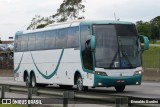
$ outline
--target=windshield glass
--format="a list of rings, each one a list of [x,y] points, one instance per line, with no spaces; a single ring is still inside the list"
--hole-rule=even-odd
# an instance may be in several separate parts
[[[141,56],[139,51],[138,51],[140,47],[139,46],[138,40],[137,37],[137,33],[134,25],[124,25],[120,24],[122,25],[93,25],[93,35],[97,36],[96,37],[96,48],[95,55],[96,65],[97,67],[110,68],[130,68],[137,67],[141,65]]]

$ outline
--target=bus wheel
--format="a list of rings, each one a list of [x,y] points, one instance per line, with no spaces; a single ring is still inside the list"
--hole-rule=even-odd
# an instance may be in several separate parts
[[[77,90],[80,91],[84,91],[88,90],[88,87],[87,86],[83,86],[83,81],[81,76],[79,75],[77,79]]]
[[[37,86],[36,79],[34,74],[32,74],[31,77],[31,85],[32,87],[36,87]]]
[[[125,88],[125,85],[121,86],[115,86],[116,91],[119,92],[123,92]]]
[[[25,80],[27,88],[28,87],[32,86],[31,85],[28,74],[25,78],[27,78]]]

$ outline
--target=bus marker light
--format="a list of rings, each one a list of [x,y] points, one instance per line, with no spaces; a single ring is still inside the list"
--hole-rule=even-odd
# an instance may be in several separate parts
[[[98,85],[102,85],[102,83],[98,83]]]

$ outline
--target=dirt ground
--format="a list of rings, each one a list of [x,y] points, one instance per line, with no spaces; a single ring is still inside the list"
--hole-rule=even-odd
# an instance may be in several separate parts
[[[13,70],[11,69],[3,70],[5,69],[0,69],[0,77],[13,77]]]

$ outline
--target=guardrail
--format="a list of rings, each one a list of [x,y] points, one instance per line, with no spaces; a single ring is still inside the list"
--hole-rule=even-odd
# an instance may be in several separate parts
[[[155,104],[139,103],[133,104],[129,103],[131,99],[132,100],[138,99],[141,100],[146,100],[143,98],[138,97],[124,96],[110,95],[103,93],[99,93],[83,92],[65,91],[61,91],[48,89],[42,88],[33,88],[22,86],[11,85],[5,84],[0,84],[1,92],[1,105],[2,103],[2,99],[5,99],[5,92],[21,92],[23,94],[27,93],[28,95],[27,99],[29,100],[33,99],[33,95],[36,96],[46,95],[47,97],[52,96],[56,97],[61,98],[62,101],[63,99],[63,107],[68,107],[69,101],[79,101],[84,103],[82,104],[90,104],[88,103],[95,104],[114,104],[114,106],[119,107],[159,107],[160,101],[160,100],[158,100],[159,104]],[[147,101],[156,100],[157,102],[157,99],[146,99]],[[28,104],[28,107],[32,107],[32,104]],[[96,103],[97,102],[99,103]]]

